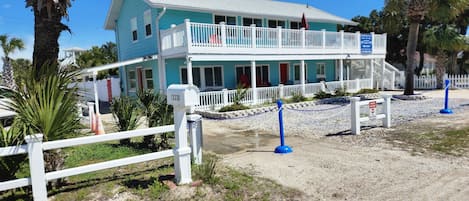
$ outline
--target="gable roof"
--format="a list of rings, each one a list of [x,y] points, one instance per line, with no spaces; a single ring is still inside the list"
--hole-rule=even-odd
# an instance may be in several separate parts
[[[356,25],[357,23],[337,16],[307,5],[295,3],[284,2],[272,0],[189,0],[143,0],[150,6],[156,8],[160,8],[165,6],[169,9],[187,10],[192,11],[221,13],[225,14],[236,14],[250,16],[259,16],[277,18],[285,18],[300,21],[303,13],[304,13],[308,21],[329,23],[351,25]],[[118,17],[123,0],[112,0],[105,24],[105,29],[112,30],[115,26],[115,21]]]

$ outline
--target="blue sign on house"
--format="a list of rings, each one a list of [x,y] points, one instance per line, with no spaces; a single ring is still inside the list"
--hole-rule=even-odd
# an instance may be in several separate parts
[[[361,53],[364,54],[371,54],[372,52],[373,41],[372,40],[372,35],[370,34],[361,34],[360,39]]]

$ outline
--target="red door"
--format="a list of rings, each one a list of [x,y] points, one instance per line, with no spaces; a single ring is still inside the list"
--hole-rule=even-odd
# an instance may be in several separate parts
[[[288,80],[288,64],[284,63],[281,63],[280,66],[280,82],[281,84],[285,84]]]

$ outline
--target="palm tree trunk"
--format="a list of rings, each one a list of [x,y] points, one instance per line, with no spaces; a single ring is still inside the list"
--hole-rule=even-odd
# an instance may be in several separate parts
[[[409,29],[409,34],[408,38],[409,38],[407,45],[407,65],[405,73],[406,74],[405,85],[404,95],[413,95],[414,93],[414,68],[415,56],[416,48],[418,40],[419,24],[418,22],[411,22]]]
[[[3,57],[3,72],[2,77],[3,75],[4,84],[9,88],[15,90],[16,88],[16,84],[14,80],[13,74],[13,70],[11,65],[11,61],[10,58],[6,57]]]
[[[33,65],[36,70],[36,79],[41,75],[41,69],[47,65],[47,68],[58,67],[58,59],[59,47],[58,40],[60,33],[64,30],[68,30],[68,27],[67,27],[61,23],[61,16],[56,9],[51,9],[48,15],[47,9],[37,10],[37,4],[34,8],[35,24],[34,28],[35,36],[34,48],[33,57]]]
[[[445,65],[447,60],[447,56],[444,51],[440,50],[437,52],[436,59],[436,73],[437,87],[438,89],[442,89],[443,87],[443,80],[445,73],[445,69],[446,71]]]

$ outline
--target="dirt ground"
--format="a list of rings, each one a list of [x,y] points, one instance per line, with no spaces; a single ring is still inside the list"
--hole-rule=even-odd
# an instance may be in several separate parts
[[[469,153],[458,157],[449,155],[440,154],[429,151],[416,151],[412,146],[405,143],[399,133],[422,132],[448,128],[461,128],[469,126],[469,110],[452,115],[439,115],[412,121],[401,125],[397,125],[390,129],[375,128],[364,131],[358,136],[347,135],[316,138],[286,137],[286,144],[293,148],[293,153],[282,155],[274,154],[273,151],[279,143],[278,137],[267,131],[241,130],[227,121],[204,121],[204,149],[223,155],[223,163],[246,171],[254,175],[272,179],[283,185],[299,189],[307,194],[311,200],[469,200]],[[469,90],[459,90],[450,92],[454,97],[469,99]],[[442,97],[443,91],[423,91],[424,96],[437,97]]]

